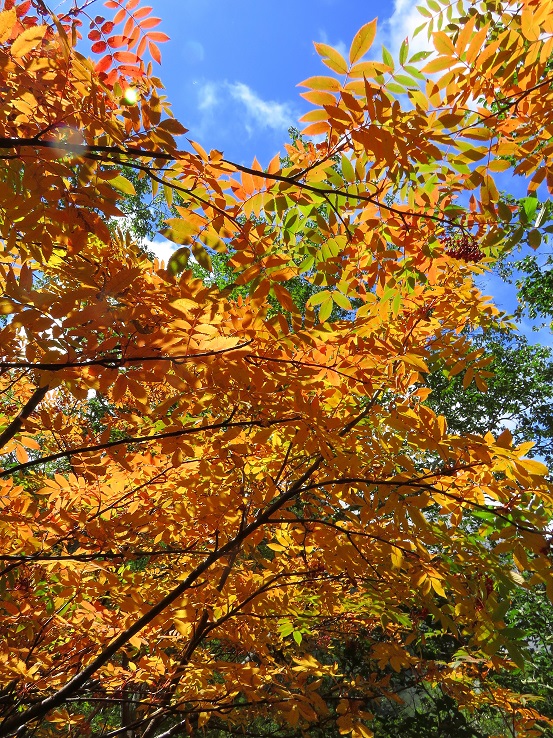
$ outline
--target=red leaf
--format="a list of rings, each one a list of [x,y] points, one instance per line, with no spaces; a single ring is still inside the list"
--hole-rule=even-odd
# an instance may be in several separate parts
[[[115,36],[107,38],[107,44],[112,48],[117,48],[126,45],[126,39],[120,35]]]
[[[106,50],[107,46],[106,42],[102,41],[98,41],[91,46],[91,51],[94,53],[102,53]]]
[[[148,46],[149,52],[153,60],[157,62],[159,64],[161,64],[161,55],[159,49],[156,44],[153,43],[149,43]]]
[[[120,62],[127,63],[131,63],[133,64],[140,60],[137,55],[131,52],[125,51],[118,51],[113,54],[114,59]]]
[[[101,59],[96,65],[96,70],[98,73],[107,71],[110,67],[113,61],[112,55],[108,54]]]
[[[143,67],[129,66],[123,66],[119,69],[124,72],[127,76],[137,80],[143,77],[144,74]]]
[[[115,24],[111,21],[107,21],[102,25],[102,29],[101,29],[104,34],[108,34],[112,32],[113,29]]]
[[[126,14],[125,8],[121,8],[115,15],[113,19],[114,24],[118,24],[119,23],[125,18]]]
[[[119,74],[117,69],[112,69],[107,76],[104,72],[102,76],[106,78],[103,80],[107,86],[113,86],[113,84],[117,81],[118,77]]]
[[[88,38],[93,42],[97,41],[101,39],[101,33],[97,30],[91,30],[88,34]]]
[[[138,5],[139,1],[140,0],[128,0],[126,8],[128,12],[129,11],[133,9]]]
[[[113,9],[119,7],[119,3],[113,0],[105,0],[104,5],[108,8]]]
[[[96,16],[94,20],[94,21],[97,25],[101,25],[105,20],[105,18],[101,16]]]

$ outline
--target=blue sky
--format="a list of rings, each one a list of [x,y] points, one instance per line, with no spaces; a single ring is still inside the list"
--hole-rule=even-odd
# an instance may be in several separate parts
[[[176,116],[189,130],[188,136],[209,149],[222,149],[227,158],[249,165],[255,156],[265,165],[283,146],[288,139],[288,130],[310,106],[301,98],[298,83],[312,75],[324,73],[326,69],[313,47],[314,40],[337,47],[345,56],[355,32],[365,23],[378,16],[378,35],[369,56],[379,58],[383,44],[396,56],[400,44],[424,20],[416,10],[417,0],[281,0],[277,2],[256,0],[149,0],[154,15],[163,19],[159,29],[167,33],[172,40],[161,45],[163,60],[161,70],[156,69],[164,84]],[[500,308],[511,313],[516,307],[515,292],[494,275],[485,275],[478,282],[485,293],[492,295]],[[520,327],[532,342],[551,342],[549,331],[534,333],[526,320]],[[525,195],[525,182],[520,178],[497,183],[517,196]],[[163,246],[155,245],[160,258],[168,258],[173,245],[165,241]],[[412,52],[428,45],[423,33],[411,45]]]
[[[163,58],[161,76],[177,117],[189,130],[189,136],[208,148],[223,149],[227,157],[242,163],[250,163],[255,155],[262,163],[269,161],[288,139],[287,131],[309,107],[299,95],[298,83],[310,76],[323,73],[325,69],[314,49],[313,41],[320,41],[346,51],[358,27],[378,16],[380,32],[374,47],[379,53],[382,42],[392,47],[423,19],[414,12],[415,1],[380,2],[373,0],[283,0],[272,2],[260,0],[148,0],[155,14],[163,19],[161,29],[172,38],[161,47]]]

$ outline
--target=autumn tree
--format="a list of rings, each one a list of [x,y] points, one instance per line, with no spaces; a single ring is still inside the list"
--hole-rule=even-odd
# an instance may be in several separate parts
[[[313,105],[301,138],[286,147],[288,160],[240,166],[183,138],[151,65],[159,60],[157,21],[137,0],[105,0],[105,16],[92,16],[90,0],[53,15],[43,2],[5,0],[0,15],[0,77],[5,94],[0,105],[2,286],[1,399],[0,546],[3,647],[0,653],[0,735],[164,737],[213,731],[223,735],[263,722],[276,734],[372,735],[375,714],[386,700],[399,700],[406,681],[438,688],[465,715],[494,712],[502,735],[532,736],[551,723],[530,697],[492,679],[495,672],[525,663],[503,609],[516,588],[542,587],[553,598],[549,532],[553,500],[544,465],[526,456],[530,444],[514,445],[507,429],[496,436],[448,430],[445,419],[430,408],[424,378],[438,357],[443,371],[485,392],[488,361],[468,338],[468,328],[500,326],[505,320],[474,285],[473,275],[492,263],[508,239],[493,173],[511,168],[528,177],[530,193],[553,181],[547,140],[553,110],[547,64],[553,44],[553,4],[479,2],[466,9],[432,1],[423,10],[436,52],[429,60],[401,45],[398,69],[387,50],[381,61],[367,61],[377,22],[367,23],[352,40],[348,60],[323,43],[316,48],[333,74],[305,79],[303,96]],[[171,214],[161,232],[180,247],[167,265],[150,260],[130,235],[109,229],[122,197],[136,193],[124,167],[150,183]],[[193,277],[189,256],[209,271],[213,255],[223,254],[235,280],[227,286]],[[287,287],[293,279],[314,286],[304,311],[299,310]],[[334,649],[363,636],[360,668]],[[78,51],[84,33],[92,42],[92,61]],[[93,399],[102,398],[104,412],[91,417]],[[442,638],[443,649],[428,647],[433,637]],[[284,310],[271,312],[269,297]]]

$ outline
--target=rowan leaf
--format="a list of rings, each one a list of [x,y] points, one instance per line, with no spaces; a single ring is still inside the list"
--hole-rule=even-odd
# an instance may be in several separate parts
[[[117,175],[116,177],[110,180],[110,185],[114,187],[124,194],[132,196],[136,195],[136,191],[134,185],[127,179],[121,175]]]
[[[16,11],[13,8],[11,9],[0,12],[0,43],[3,43],[8,40],[10,36],[14,26],[17,21]]]
[[[341,86],[339,81],[332,77],[322,76],[314,76],[305,80],[297,85],[300,86],[307,87],[313,90],[332,91],[340,92]]]
[[[192,236],[196,235],[199,229],[192,223],[181,218],[171,218],[167,220],[168,227],[162,229],[158,232],[169,240],[170,240],[178,244],[190,245],[192,242]]]
[[[333,71],[339,74],[346,74],[348,70],[348,66],[346,61],[339,52],[327,44],[319,43],[315,43],[314,45],[317,52],[322,57],[325,64]]]
[[[354,64],[360,60],[370,49],[375,39],[377,27],[377,22],[376,19],[364,25],[354,36],[349,52],[349,58],[350,64]]]
[[[37,48],[42,41],[46,33],[47,29],[46,25],[40,26],[33,26],[21,32],[14,41],[11,47],[11,55],[15,58],[20,58]]]
[[[0,298],[0,315],[5,315],[17,312],[21,308],[18,304],[12,300],[8,298]]]
[[[169,273],[175,276],[179,275],[187,268],[190,256],[190,249],[187,247],[182,247],[173,252],[167,263],[167,269]]]

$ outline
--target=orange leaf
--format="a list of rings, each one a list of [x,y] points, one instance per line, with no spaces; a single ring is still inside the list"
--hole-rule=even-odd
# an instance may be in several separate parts
[[[339,74],[347,74],[348,66],[346,61],[339,52],[329,45],[321,43],[314,43],[315,48],[317,51],[323,58],[324,63],[331,69]]]
[[[6,10],[0,13],[0,43],[4,42],[10,37],[13,27],[17,21],[17,17],[16,13],[14,9],[9,9],[11,10]]]

